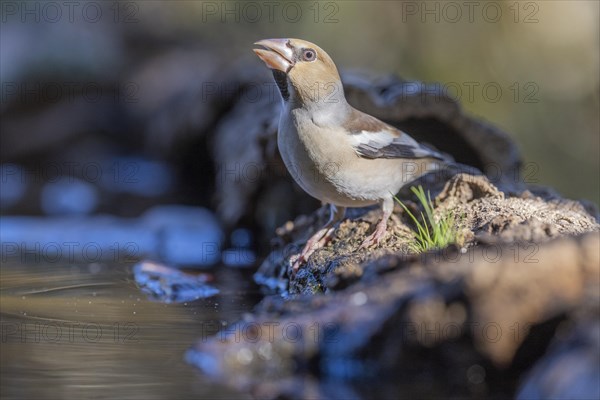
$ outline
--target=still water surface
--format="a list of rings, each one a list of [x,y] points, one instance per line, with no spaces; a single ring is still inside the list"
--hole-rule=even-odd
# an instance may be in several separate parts
[[[87,265],[26,264],[3,261],[0,270],[1,353],[0,392],[2,398],[38,398],[42,399],[95,398],[151,399],[172,398],[249,398],[245,395],[211,382],[183,361],[184,352],[204,334],[213,333],[216,324],[225,325],[236,321],[244,312],[249,312],[260,298],[258,290],[252,283],[250,272],[221,267],[213,271],[215,278],[214,285],[222,291],[215,297],[179,304],[166,304],[150,300],[134,283],[130,265],[91,264]]]

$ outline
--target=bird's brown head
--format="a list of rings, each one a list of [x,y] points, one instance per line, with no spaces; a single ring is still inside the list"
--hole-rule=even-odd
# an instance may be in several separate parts
[[[342,84],[335,64],[326,52],[315,44],[299,39],[265,39],[255,43],[263,48],[253,49],[260,59],[272,70],[276,82],[285,101],[298,101],[305,103],[337,102],[344,100]]]

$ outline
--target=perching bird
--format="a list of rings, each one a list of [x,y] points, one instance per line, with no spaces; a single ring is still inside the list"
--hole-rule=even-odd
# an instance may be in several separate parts
[[[444,166],[446,159],[443,155],[418,143],[404,132],[354,108],[346,102],[341,80],[335,65],[327,53],[315,44],[299,39],[269,39],[255,42],[263,48],[253,50],[271,70],[279,88],[283,103],[278,132],[278,147],[285,165],[299,186],[312,196],[330,205],[331,214],[328,222],[310,238],[293,265],[294,273],[315,250],[323,246],[332,238],[335,228],[344,217],[346,207],[361,207],[378,203],[382,205],[383,214],[373,233],[364,240],[360,248],[366,248],[379,243],[386,235],[387,221],[393,210],[393,197],[404,185],[429,172]]]

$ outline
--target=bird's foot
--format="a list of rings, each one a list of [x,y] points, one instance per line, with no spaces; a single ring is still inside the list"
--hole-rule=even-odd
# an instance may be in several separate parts
[[[359,250],[366,249],[378,244],[385,238],[387,231],[387,218],[380,221],[377,225],[375,231],[371,235],[367,236],[359,248]]]
[[[333,227],[324,227],[312,236],[308,241],[304,247],[300,254],[297,255],[290,258],[290,262],[292,263],[292,276],[295,276],[298,270],[308,259],[315,251],[323,247],[333,238],[333,234],[336,228]]]

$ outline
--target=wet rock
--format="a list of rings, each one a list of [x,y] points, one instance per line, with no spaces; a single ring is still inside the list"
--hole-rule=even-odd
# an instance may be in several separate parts
[[[179,303],[197,300],[214,296],[218,294],[219,290],[208,284],[206,275],[192,275],[170,267],[152,262],[144,261],[135,265],[133,269],[135,282],[141,289],[155,300],[167,303]]]

